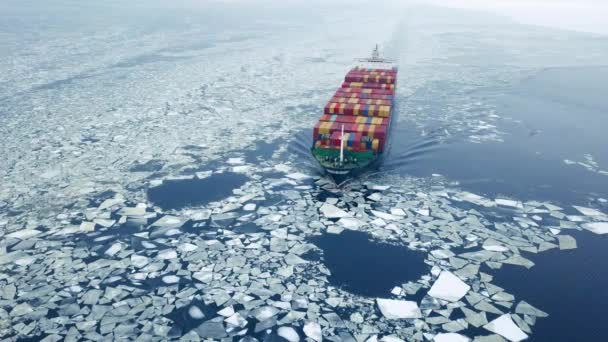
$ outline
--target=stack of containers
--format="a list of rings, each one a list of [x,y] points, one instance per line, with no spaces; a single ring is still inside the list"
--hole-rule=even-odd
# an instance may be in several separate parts
[[[342,85],[335,93],[324,108],[324,113],[314,128],[313,135],[316,147],[332,149],[339,148],[342,128],[345,134],[345,149],[357,152],[369,151],[382,152],[385,144],[392,111],[395,82],[397,70],[375,69],[356,67],[348,72]]]

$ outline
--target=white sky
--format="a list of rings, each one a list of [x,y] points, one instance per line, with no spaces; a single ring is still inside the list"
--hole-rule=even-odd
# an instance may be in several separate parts
[[[506,15],[522,23],[581,31],[608,34],[608,0],[486,0],[430,0],[433,4],[445,6],[485,10]]]

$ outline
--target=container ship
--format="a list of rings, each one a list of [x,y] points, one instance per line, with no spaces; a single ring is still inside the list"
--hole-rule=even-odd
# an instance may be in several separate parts
[[[324,113],[313,129],[313,145],[311,149],[313,156],[333,179],[338,184],[376,165],[385,151],[394,107],[394,94],[398,69],[394,62],[380,57],[377,44],[370,58],[359,59],[355,65],[348,71],[341,86],[334,94],[324,108]]]

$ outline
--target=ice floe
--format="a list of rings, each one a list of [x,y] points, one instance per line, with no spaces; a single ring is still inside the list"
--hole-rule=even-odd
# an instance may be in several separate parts
[[[504,314],[492,321],[485,325],[484,324],[484,328],[490,331],[500,335],[510,341],[516,342],[524,340],[528,338],[528,335],[521,330],[513,321],[510,314]]]
[[[430,296],[448,301],[453,302],[457,301],[464,297],[470,289],[470,286],[465,283],[459,278],[450,272],[444,270],[435,281],[428,293]]]
[[[405,319],[420,318],[422,315],[417,303],[412,301],[397,300],[389,299],[377,298],[376,301],[377,304],[384,317],[388,319]]]
[[[590,223],[585,223],[581,225],[581,227],[592,232],[596,234],[608,234],[608,222],[594,222]]]

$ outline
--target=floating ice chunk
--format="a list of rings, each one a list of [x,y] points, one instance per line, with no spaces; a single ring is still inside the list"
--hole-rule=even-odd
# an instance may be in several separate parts
[[[504,260],[502,260],[502,262],[507,264],[523,266],[529,269],[535,265],[531,260],[525,258],[520,255],[512,255],[512,256]]]
[[[145,256],[134,254],[132,254],[131,257],[131,264],[137,268],[141,268],[145,266],[149,263],[149,259]]]
[[[348,217],[352,216],[352,215],[345,211],[339,208],[334,205],[328,203],[324,203],[321,207],[320,210],[323,215],[328,218],[339,218]]]
[[[241,208],[242,205],[239,203],[230,203],[226,205],[218,212],[221,214],[231,212]]]
[[[466,321],[470,324],[475,327],[480,327],[488,323],[487,318],[485,312],[477,312],[464,307],[459,308],[462,310],[465,315]]]
[[[234,256],[227,258],[226,262],[226,266],[229,267],[233,268],[236,267],[243,267],[247,261],[245,257],[241,255],[238,255]]]
[[[342,233],[344,230],[345,229],[336,225],[332,225],[327,228],[327,233],[330,234],[337,234],[335,235]]]
[[[221,321],[217,322],[213,320],[209,320],[202,323],[201,325],[194,329],[197,334],[204,339],[210,339],[219,340],[227,336],[224,326]]]
[[[177,228],[178,228],[184,225],[188,220],[183,218],[178,217],[169,215],[164,216],[155,222],[150,226],[155,227]]]
[[[483,197],[469,192],[462,192],[457,195],[458,199],[465,201],[482,206],[487,207],[491,207],[496,206],[494,202]]]
[[[236,158],[230,158],[225,162],[228,164],[233,165],[244,164],[245,162],[244,158],[240,157]]]
[[[384,336],[377,342],[405,342],[404,340],[395,336],[391,335],[386,335],[388,336]],[[371,339],[369,339],[365,342],[372,342]]]
[[[426,208],[422,209],[415,209],[414,211],[420,215],[425,216],[430,216],[430,209]]]
[[[32,307],[27,303],[21,303],[16,305],[15,305],[10,313],[10,315],[14,317],[18,316],[22,316],[33,312],[34,311]]]
[[[88,221],[82,221],[80,225],[80,231],[87,232],[91,232],[95,230],[96,223]]]
[[[97,218],[93,220],[93,223],[101,226],[107,228],[111,227],[116,221],[112,219],[107,219]],[[92,226],[84,227],[82,227],[82,223],[81,225],[81,231],[83,228],[85,229],[93,229],[94,231],[95,226],[91,227]]]
[[[384,316],[388,319],[402,319],[417,318],[421,318],[422,316],[421,312],[416,302],[411,301],[399,300],[376,298],[377,305]]]
[[[318,342],[322,341],[322,334],[321,327],[318,323],[314,322],[308,322],[304,324],[303,330],[305,335],[313,340]]]
[[[436,258],[440,259],[444,259],[449,258],[454,256],[455,254],[449,250],[443,249],[437,249],[439,250],[435,250],[431,251],[431,254]]]
[[[121,204],[124,202],[124,199],[118,197],[118,198],[107,199],[102,202],[98,208],[101,210],[105,209],[110,208],[116,205]]]
[[[403,293],[403,289],[400,287],[397,286],[395,287],[391,290],[391,294],[398,296],[402,295]]]
[[[389,189],[390,187],[391,186],[381,185],[373,185],[367,188],[378,191],[384,191]]]
[[[250,203],[246,204],[243,208],[244,211],[254,211],[256,208],[256,204],[254,203]]]
[[[237,166],[233,166],[231,169],[232,172],[237,173],[248,173],[252,168],[252,166],[250,165],[239,165]]]
[[[146,215],[146,208],[144,207],[127,207],[123,208],[118,211],[118,215],[123,216],[127,216],[131,217],[136,216],[142,216]]]
[[[274,169],[277,171],[285,173],[290,172],[291,168],[289,165],[281,164],[279,164],[274,166]]]
[[[241,328],[245,327],[248,323],[248,321],[238,313],[235,313],[229,317],[224,320],[226,323],[232,326],[237,327],[241,327]]]
[[[190,252],[195,250],[199,247],[197,245],[189,243],[184,243],[179,246],[178,249],[183,252]]]
[[[403,209],[399,208],[394,208],[390,209],[390,214],[396,216],[407,216],[406,212]]]
[[[20,239],[23,240],[31,238],[38,235],[43,232],[35,229],[24,229],[19,231],[18,231],[8,234],[7,237]]]
[[[189,211],[188,215],[192,220],[197,221],[203,221],[209,219],[211,216],[211,210],[208,209],[205,209],[201,210]]]
[[[358,219],[349,217],[342,217],[337,223],[348,229],[354,230],[358,230],[361,226],[365,224],[366,223]]]
[[[167,249],[167,250],[160,251],[157,256],[158,259],[164,260],[173,259],[177,258],[177,253],[176,251],[171,249]]]
[[[387,224],[384,220],[380,218],[376,218],[376,219],[370,222],[371,224],[379,227],[383,227],[387,226]]]
[[[379,193],[373,193],[367,197],[369,200],[376,201],[376,202],[382,200],[382,195]]]
[[[297,172],[295,173],[287,174],[286,177],[291,179],[299,181],[304,180],[311,179],[312,177],[308,175],[301,173]]]
[[[495,203],[500,206],[510,207],[514,208],[523,209],[523,204],[519,201],[512,200],[506,199],[497,198],[496,200],[495,198]]]
[[[355,323],[362,323],[364,322],[364,318],[362,314],[358,312],[357,312],[350,314],[350,321],[354,322]]]
[[[502,311],[497,308],[493,305],[489,303],[484,300],[482,300],[473,307],[477,309],[478,310],[496,314],[498,315],[502,315],[503,313]]]
[[[179,283],[180,279],[180,278],[174,275],[166,275],[168,276],[163,276],[162,279],[163,283],[168,284],[174,284]]]
[[[113,256],[121,250],[123,246],[119,243],[115,243],[107,249],[107,250],[103,253],[110,256]]]
[[[233,307],[231,306],[229,306],[225,308],[219,311],[218,310],[218,314],[225,317],[229,317],[233,315],[234,315],[235,312]]]
[[[608,234],[608,222],[595,222],[591,223],[586,223],[581,225],[581,227],[592,232],[596,234]]]
[[[291,327],[287,327],[283,326],[285,327],[280,327],[277,332],[277,334],[285,339],[290,342],[299,342],[300,338],[296,330]]]
[[[435,298],[442,299],[447,301],[454,302],[459,300],[466,295],[466,293],[470,290],[470,286],[465,283],[456,276],[450,272],[443,270],[427,294]]]
[[[375,216],[384,220],[397,220],[401,219],[400,217],[389,214],[384,212],[373,210],[371,210],[371,213]]]
[[[339,305],[342,301],[342,299],[338,297],[331,297],[327,299],[326,298],[326,303],[333,307],[335,307]]]
[[[471,340],[467,337],[457,333],[441,333],[436,335],[433,339],[434,342],[467,342]]]
[[[188,313],[191,318],[199,320],[204,318],[205,316],[204,314],[198,306],[192,305],[191,305],[188,310]]]
[[[529,337],[523,332],[513,321],[510,314],[504,314],[484,326],[484,328],[490,331],[502,336],[510,341],[516,342],[521,341]]]
[[[515,310],[516,313],[539,317],[548,317],[549,315],[545,312],[536,308],[524,301],[520,301],[516,307]]]
[[[484,242],[482,248],[489,251],[501,252],[505,252],[510,250],[509,249],[501,244],[497,241],[490,239],[489,239]]]
[[[560,250],[564,250],[573,249],[577,248],[577,244],[575,238],[571,236],[567,235],[558,235],[557,238],[558,238],[559,246]]]
[[[295,255],[290,253],[284,257],[285,262],[289,265],[293,265],[305,263],[307,261]]]
[[[574,208],[582,214],[586,216],[606,216],[605,214],[595,209],[585,207],[577,206],[573,206]]]

